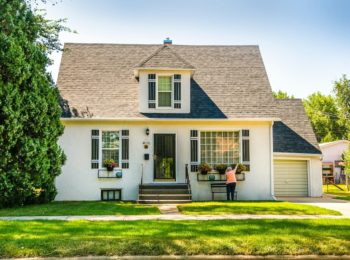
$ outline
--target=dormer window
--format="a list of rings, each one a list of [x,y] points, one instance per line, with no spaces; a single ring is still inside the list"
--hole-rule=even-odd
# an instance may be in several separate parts
[[[172,77],[170,76],[159,76],[158,79],[158,107],[161,108],[171,108],[172,106]]]
[[[170,108],[181,109],[181,74],[168,75],[164,75],[148,74],[148,108]]]

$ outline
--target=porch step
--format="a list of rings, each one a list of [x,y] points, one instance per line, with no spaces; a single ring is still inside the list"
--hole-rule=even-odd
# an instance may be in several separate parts
[[[139,198],[138,202],[145,204],[175,204],[182,203],[191,202],[192,198],[191,192],[188,185],[184,183],[176,184],[178,183],[159,183],[161,184],[155,183],[150,184],[144,184],[139,186]]]
[[[156,201],[163,200],[191,200],[191,195],[189,194],[140,194],[140,200],[158,200]]]
[[[189,203],[193,200],[138,200],[138,203],[143,204],[180,204]]]
[[[175,184],[173,183],[170,184],[166,183],[162,184],[153,183],[149,184],[143,184],[139,186],[143,189],[176,189],[187,189],[188,187],[188,185],[184,183]]]
[[[184,189],[142,189],[144,188],[140,189],[142,192],[142,194],[190,194],[190,190],[189,192],[188,188]]]

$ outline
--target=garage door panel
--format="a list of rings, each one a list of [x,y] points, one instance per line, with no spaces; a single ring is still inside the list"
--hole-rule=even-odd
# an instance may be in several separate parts
[[[308,182],[307,161],[303,160],[274,160],[274,180],[275,196],[308,196]]]

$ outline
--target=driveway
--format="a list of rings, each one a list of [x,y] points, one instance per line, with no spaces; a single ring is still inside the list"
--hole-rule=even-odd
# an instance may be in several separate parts
[[[312,205],[338,211],[340,212],[345,216],[350,218],[350,202],[343,200],[333,199],[331,198],[326,195],[323,197],[316,198],[306,197],[278,197],[277,200],[286,201],[303,204],[308,205]]]

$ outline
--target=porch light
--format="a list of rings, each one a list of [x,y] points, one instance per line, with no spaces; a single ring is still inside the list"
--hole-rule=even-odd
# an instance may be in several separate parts
[[[150,131],[149,128],[146,128],[145,132],[148,137]]]

